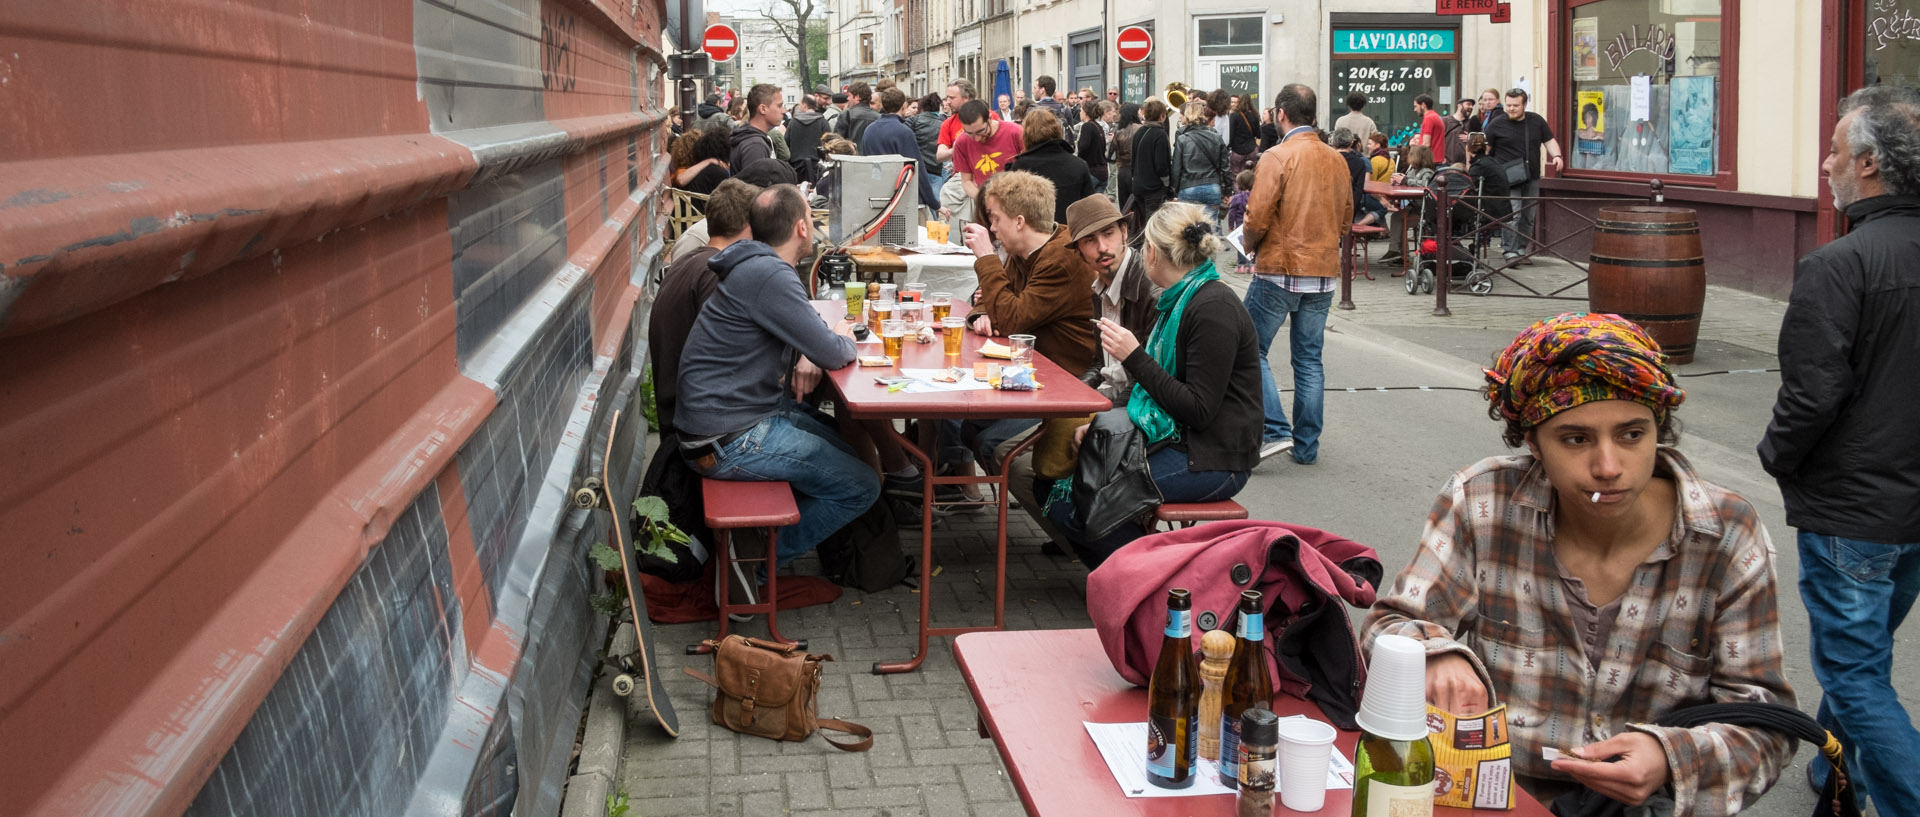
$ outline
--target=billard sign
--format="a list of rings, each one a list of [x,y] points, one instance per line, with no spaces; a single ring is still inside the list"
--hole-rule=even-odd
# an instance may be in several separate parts
[[[1117,53],[1124,62],[1134,63],[1143,62],[1151,56],[1153,45],[1153,38],[1151,32],[1141,26],[1129,26],[1119,32],[1116,39]]]
[[[729,25],[721,23],[708,26],[704,31],[702,50],[716,62],[729,62],[739,49],[739,39],[736,30]]]

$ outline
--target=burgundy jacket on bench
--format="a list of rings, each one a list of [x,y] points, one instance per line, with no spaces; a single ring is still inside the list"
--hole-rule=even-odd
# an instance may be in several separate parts
[[[1190,590],[1197,635],[1207,629],[1231,629],[1240,592],[1249,588],[1263,592],[1272,670],[1278,690],[1315,702],[1334,725],[1352,730],[1365,671],[1352,625],[1338,601],[1364,608],[1372,605],[1383,571],[1375,549],[1317,529],[1270,521],[1248,520],[1219,522],[1145,536],[1121,548],[1088,576],[1088,610],[1110,660],[1121,676],[1135,685],[1147,685],[1164,636],[1167,591],[1178,586]]]

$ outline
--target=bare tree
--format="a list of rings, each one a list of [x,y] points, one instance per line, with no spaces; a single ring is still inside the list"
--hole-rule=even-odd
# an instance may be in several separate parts
[[[817,35],[808,22],[816,11],[814,0],[766,0],[761,14],[770,20],[778,32],[795,49],[797,74],[800,81],[799,94],[809,94],[814,86],[815,67],[812,60],[809,38]],[[775,8],[784,6],[789,16],[784,17]]]

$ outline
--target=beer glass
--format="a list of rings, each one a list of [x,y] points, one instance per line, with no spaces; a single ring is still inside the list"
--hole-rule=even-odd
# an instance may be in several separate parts
[[[951,293],[943,292],[934,292],[929,295],[930,316],[929,320],[931,324],[938,326],[944,326],[944,321],[948,317],[951,307]]]
[[[962,340],[965,334],[966,321],[964,316],[947,316],[942,319],[944,330],[944,348],[948,366],[957,366],[961,354]]]
[[[897,305],[898,318],[906,322],[906,329],[911,333],[916,333],[925,326],[926,304],[921,302],[902,302]]]
[[[892,359],[894,365],[899,367],[902,357],[904,336],[907,332],[905,320],[887,320],[882,322],[882,328],[881,332],[885,354]]]
[[[909,283],[903,289],[900,298],[903,301],[907,301],[919,303],[924,303],[927,289],[927,285],[923,283]]]
[[[1035,337],[1029,334],[1015,334],[1008,337],[1011,349],[1009,365],[1023,366],[1031,368],[1033,364],[1032,360]]]
[[[851,321],[858,321],[864,319],[864,304],[867,287],[866,282],[849,280],[845,284],[845,298],[847,306],[847,319]]]
[[[881,330],[882,322],[893,319],[897,306],[892,299],[882,299],[873,302],[871,308],[870,329],[877,333]]]

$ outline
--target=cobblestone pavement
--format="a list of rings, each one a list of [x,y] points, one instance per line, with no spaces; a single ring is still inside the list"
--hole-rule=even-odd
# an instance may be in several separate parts
[[[809,639],[811,651],[833,653],[819,698],[820,714],[865,724],[876,732],[876,748],[865,754],[841,753],[816,740],[788,744],[740,736],[709,723],[709,688],[679,672],[684,663],[707,669],[710,659],[684,657],[680,647],[713,634],[712,624],[659,626],[661,668],[684,727],[678,740],[665,739],[643,715],[632,718],[620,788],[631,795],[634,815],[1017,815],[1023,812],[991,742],[978,737],[974,707],[952,656],[950,639],[934,639],[923,670],[885,677],[869,674],[873,661],[905,659],[912,651],[919,599],[914,590],[898,587],[878,594],[849,590],[835,603],[782,614],[783,633]],[[1391,576],[1409,559],[1432,497],[1449,473],[1503,449],[1478,394],[1478,368],[1519,329],[1542,316],[1585,308],[1584,301],[1547,301],[1454,294],[1451,318],[1432,317],[1432,296],[1410,297],[1382,264],[1354,286],[1355,311],[1334,310],[1327,337],[1328,421],[1318,465],[1265,462],[1239,497],[1256,518],[1280,519],[1334,530],[1378,548]],[[1759,373],[1690,378],[1683,448],[1705,474],[1753,499],[1779,542],[1792,549],[1776,490],[1758,469],[1751,449],[1765,423],[1778,376]],[[1010,629],[1087,628],[1084,567],[1069,558],[1043,556],[1038,528],[1017,510],[1011,518],[1006,621]],[[936,525],[935,621],[942,625],[990,623],[993,564],[991,515],[978,512],[945,518]],[[1699,356],[1682,374],[1771,367],[1782,302],[1715,287],[1709,292]],[[1793,583],[1798,561],[1785,551],[1778,566],[1790,678],[1810,711],[1818,690],[1804,666],[1805,620]],[[1750,814],[1804,814],[1812,808],[1797,764]],[[1517,271],[1524,280],[1558,286],[1575,273],[1561,263],[1544,261]],[[1291,384],[1283,332],[1271,356],[1282,388]],[[1371,391],[1372,386],[1429,386],[1432,390]],[[818,564],[807,557],[796,572],[817,576]],[[1224,280],[1243,290],[1249,278],[1228,273]],[[917,551],[917,531],[907,531],[902,543]],[[1518,291],[1504,281],[1494,291]],[[764,633],[754,622],[744,632]]]

